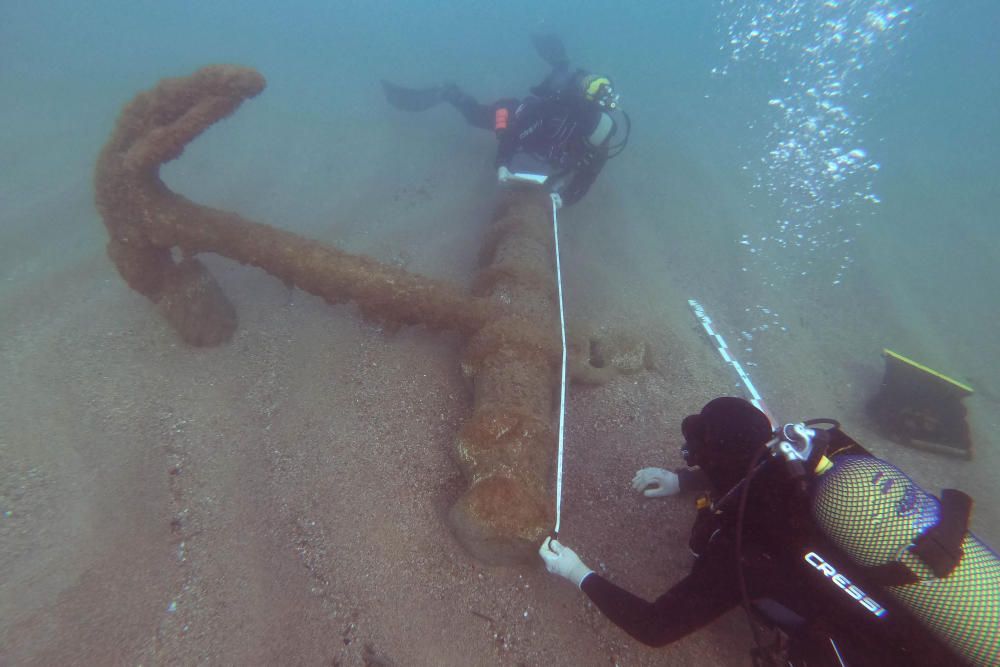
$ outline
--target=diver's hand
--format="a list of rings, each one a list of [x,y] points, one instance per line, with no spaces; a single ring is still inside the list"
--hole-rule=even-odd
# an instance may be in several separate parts
[[[544,562],[547,570],[572,582],[579,588],[586,577],[593,572],[584,564],[573,550],[560,544],[557,540],[546,538],[539,550],[539,554]]]
[[[499,166],[497,173],[498,183],[507,183],[511,179],[512,175],[508,168],[505,166]]]
[[[553,192],[550,195],[552,201],[556,209],[561,209],[563,205],[563,201],[561,197],[558,193]]]
[[[656,497],[674,495],[680,491],[679,477],[674,473],[664,469],[653,467],[639,469],[632,480],[632,486],[637,492],[641,492],[647,497]]]

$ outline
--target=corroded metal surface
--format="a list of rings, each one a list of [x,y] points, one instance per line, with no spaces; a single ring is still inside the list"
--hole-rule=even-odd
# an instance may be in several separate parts
[[[552,501],[547,491],[548,473],[555,454],[556,435],[552,427],[553,400],[558,381],[559,340],[552,241],[548,199],[537,191],[511,191],[501,200],[488,242],[480,257],[487,262],[476,280],[477,289],[507,307],[504,314],[488,323],[470,339],[463,357],[463,371],[475,380],[473,414],[460,430],[456,443],[457,460],[470,486],[450,511],[451,524],[460,541],[477,557],[488,562],[508,562],[530,559],[553,524]]]
[[[213,123],[233,112],[243,101],[258,94],[264,87],[264,78],[252,69],[230,66],[210,66],[188,77],[163,80],[153,89],[139,94],[121,113],[113,133],[100,155],[95,172],[96,203],[110,234],[108,253],[126,282],[156,304],[185,341],[193,345],[214,345],[229,339],[236,327],[236,312],[194,255],[208,251],[260,268],[289,284],[333,302],[355,301],[368,317],[400,324],[423,324],[435,328],[473,333],[494,317],[494,306],[452,285],[418,276],[361,255],[353,255],[273,227],[248,220],[232,213],[198,205],[169,190],[159,177],[160,165],[181,155],[185,146]],[[184,259],[175,260],[174,248]]]

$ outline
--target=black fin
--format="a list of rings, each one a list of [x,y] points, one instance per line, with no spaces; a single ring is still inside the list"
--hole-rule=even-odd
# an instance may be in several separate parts
[[[419,89],[407,88],[382,80],[381,82],[387,101],[395,108],[406,111],[423,111],[436,105],[444,99],[443,94],[446,88],[441,86]]]
[[[569,61],[563,44],[560,38],[552,33],[532,35],[532,42],[539,56],[554,68],[562,68],[568,66]]]

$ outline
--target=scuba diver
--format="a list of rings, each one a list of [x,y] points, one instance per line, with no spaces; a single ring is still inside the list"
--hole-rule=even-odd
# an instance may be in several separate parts
[[[481,104],[453,83],[420,89],[406,88],[383,80],[382,85],[388,102],[396,108],[407,111],[422,111],[445,101],[455,107],[471,126],[495,132],[499,143],[495,163],[499,183],[526,182],[545,187],[555,198],[557,205],[571,205],[583,197],[594,182],[607,161],[621,152],[627,143],[630,124],[627,114],[620,112],[625,121],[624,139],[612,144],[619,127],[612,114],[619,109],[619,98],[610,78],[578,69],[571,69],[563,44],[556,35],[533,35],[533,42],[540,56],[553,67],[551,73],[522,100],[507,97],[490,104]]]
[[[690,573],[652,603],[632,594],[587,567],[572,549],[549,537],[538,551],[548,570],[574,583],[614,623],[643,644],[660,647],[687,636],[741,603],[748,614],[757,646],[752,652],[754,665],[1000,665],[1000,558],[967,530],[972,501],[963,493],[945,488],[940,501],[919,488],[897,468],[871,455],[827,419],[790,424],[774,431],[767,416],[742,398],[724,397],[711,400],[701,411],[682,420],[683,455],[689,468],[673,472],[658,468],[639,469],[632,486],[649,497],[669,495],[707,486],[709,493],[699,498],[689,546],[696,557]]]

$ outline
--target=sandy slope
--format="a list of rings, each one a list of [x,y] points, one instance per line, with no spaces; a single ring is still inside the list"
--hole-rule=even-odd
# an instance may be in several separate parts
[[[467,411],[469,393],[458,371],[456,338],[412,329],[390,334],[362,323],[351,307],[331,308],[256,271],[219,260],[209,262],[240,310],[241,328],[232,343],[214,350],[191,350],[180,344],[141,298],[125,289],[102,254],[99,230],[72,252],[60,247],[33,246],[26,255],[42,269],[12,272],[3,286],[0,492],[4,500],[0,626],[4,661],[15,664],[210,663],[237,664],[653,664],[664,655],[635,645],[588,607],[574,590],[537,569],[483,568],[455,546],[442,517],[462,486],[450,456],[451,438]],[[565,534],[595,566],[623,572],[622,579],[653,596],[686,568],[687,504],[640,501],[627,489],[637,465],[667,462],[659,443],[692,402],[676,378],[693,378],[703,351],[694,342],[694,360],[653,320],[633,323],[659,349],[663,371],[571,393]],[[731,662],[740,659],[745,641],[738,618],[668,651],[686,661]],[[406,249],[413,228],[369,228],[354,243]],[[450,241],[400,254],[398,261],[420,265],[453,253]],[[393,201],[399,209],[432,205],[417,184]],[[712,639],[733,630],[742,640],[727,646]],[[581,300],[602,322],[600,297]],[[454,237],[475,226],[458,220]],[[701,387],[696,404],[713,392]],[[73,204],[87,205],[84,189]]]
[[[458,339],[411,328],[393,334],[363,323],[351,306],[331,308],[258,272],[212,257],[208,263],[238,307],[241,325],[232,343],[198,351],[182,346],[144,300],[126,288],[106,260],[86,178],[76,177],[64,193],[12,210],[0,286],[0,510],[0,657],[3,664],[127,664],[548,665],[744,664],[750,639],[738,612],[668,650],[645,650],[608,623],[570,587],[535,568],[484,568],[458,549],[442,519],[462,485],[450,455],[452,437],[468,410],[469,392],[458,370]],[[642,200],[656,185],[637,165],[599,183],[589,205],[565,212],[564,262],[571,315],[638,331],[652,344],[658,369],[599,388],[574,388],[569,398],[564,538],[593,566],[651,599],[689,567],[686,536],[692,513],[686,500],[641,500],[628,487],[634,469],[646,465],[680,465],[676,435],[681,417],[734,386],[686,310],[685,297],[701,296],[738,327],[740,278],[720,240],[738,238],[736,214],[712,192],[729,185],[695,169],[691,187],[703,188],[705,208],[671,214],[664,199]],[[490,206],[489,139],[433,130],[413,136],[411,127],[378,120],[380,141],[359,141],[357,125],[276,127],[243,142],[251,117],[205,137],[172,170],[181,191],[299,231],[440,278],[468,282]],[[991,476],[878,441],[863,423],[863,396],[878,378],[878,335],[858,341],[821,318],[758,350],[763,383],[785,416],[840,416],[877,451],[889,454],[931,489],[957,483],[983,495]],[[317,131],[353,160],[310,146]],[[857,317],[879,310],[858,289]],[[282,149],[270,168],[249,156],[273,155],[278,143]],[[398,146],[405,136],[408,155],[425,157],[401,160]],[[442,150],[457,157],[445,163],[435,158]],[[28,231],[41,224],[49,238]]]

